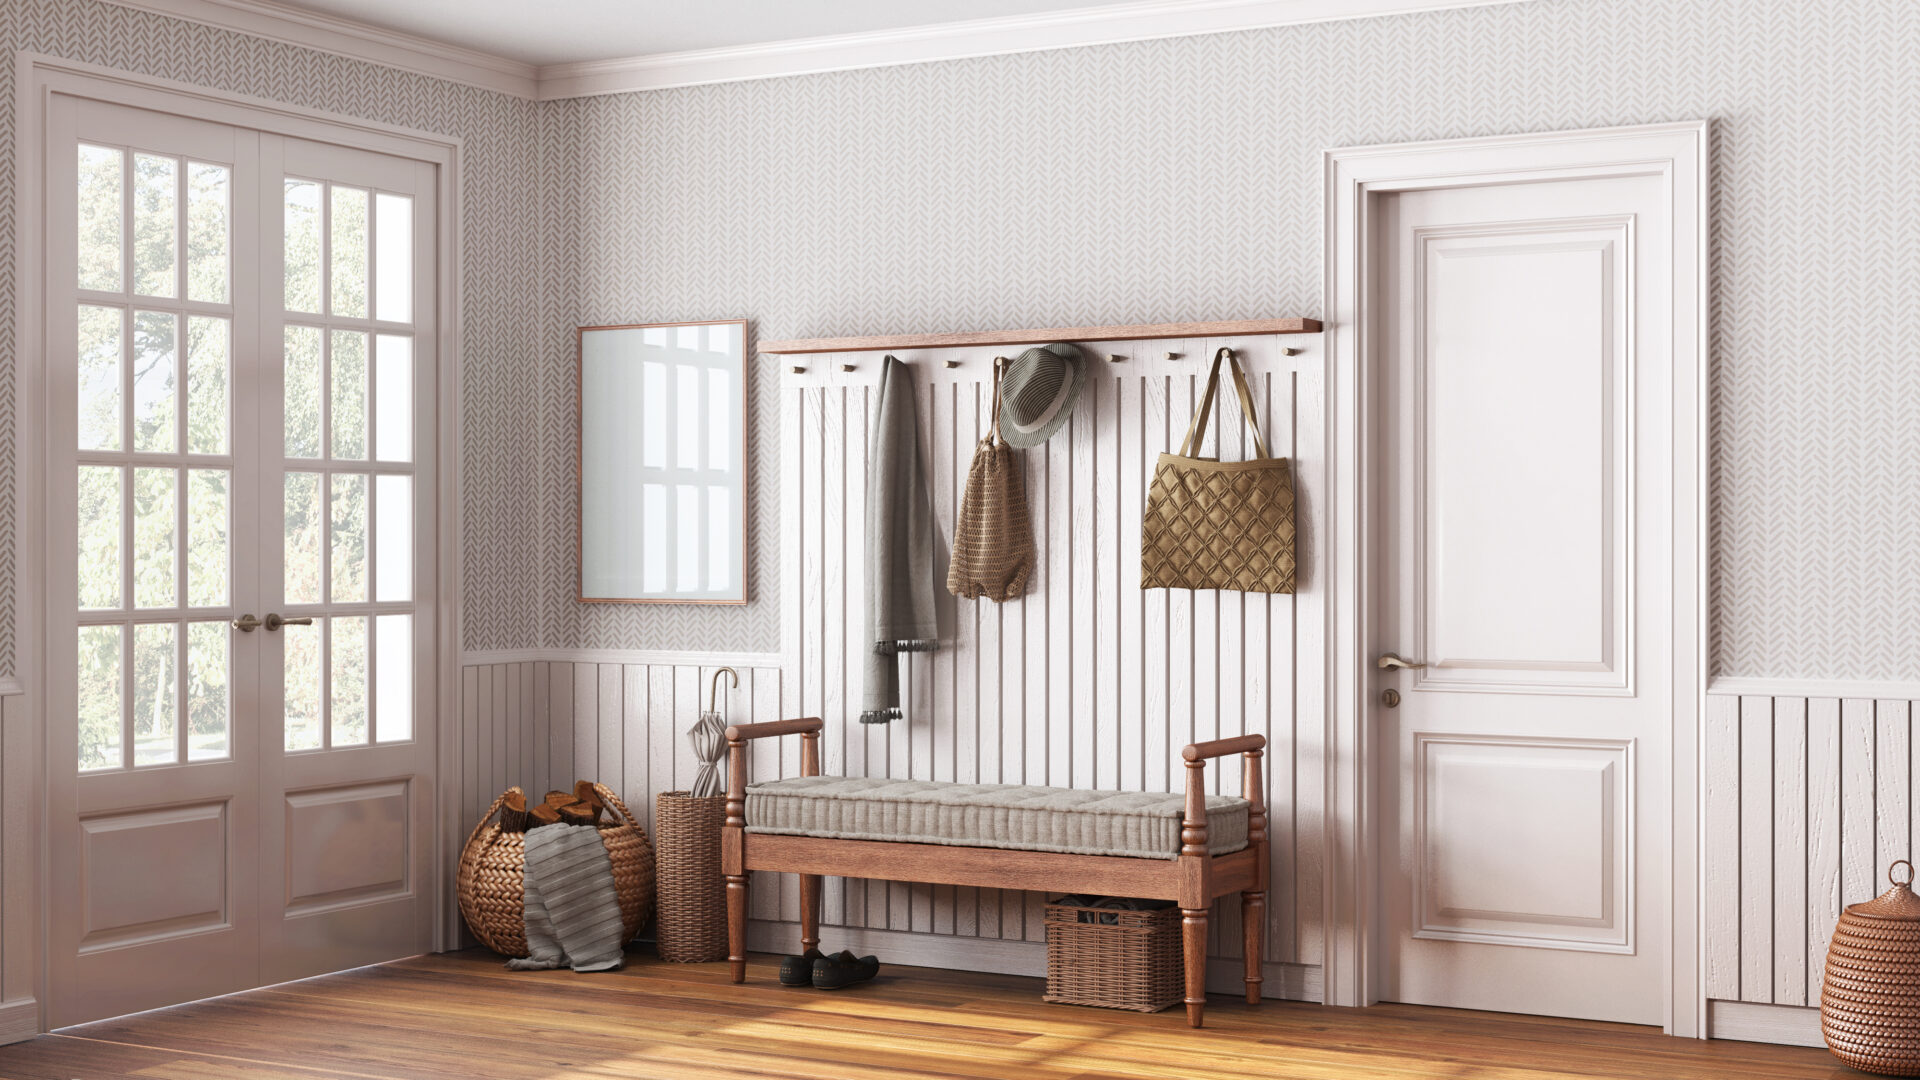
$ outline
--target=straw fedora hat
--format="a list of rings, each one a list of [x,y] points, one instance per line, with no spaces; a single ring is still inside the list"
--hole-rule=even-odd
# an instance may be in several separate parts
[[[1008,363],[1002,382],[1001,437],[1010,446],[1023,448],[1041,445],[1068,420],[1084,380],[1086,363],[1083,353],[1074,345],[1056,343],[1030,348]]]

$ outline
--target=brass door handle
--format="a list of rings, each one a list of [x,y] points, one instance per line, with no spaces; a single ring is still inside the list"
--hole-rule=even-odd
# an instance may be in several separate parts
[[[1393,653],[1389,652],[1383,654],[1378,658],[1377,665],[1380,670],[1403,669],[1419,669],[1428,666],[1423,662],[1410,662]],[[274,617],[269,615],[270,620]]]
[[[313,624],[313,617],[306,617],[286,618],[276,613],[269,613],[266,617],[263,624],[269,632],[278,631],[284,626],[294,625],[303,626],[309,626]]]
[[[249,612],[236,619],[232,620],[231,624],[234,628],[243,632],[250,633],[263,624],[260,620]]]

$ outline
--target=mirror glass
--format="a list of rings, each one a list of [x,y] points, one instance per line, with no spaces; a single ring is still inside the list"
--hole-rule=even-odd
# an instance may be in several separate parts
[[[746,320],[579,328],[580,599],[585,602],[745,603],[744,522],[746,488],[744,470]]]

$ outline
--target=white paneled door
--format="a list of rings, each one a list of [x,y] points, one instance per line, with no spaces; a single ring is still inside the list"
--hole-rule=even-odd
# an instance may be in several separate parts
[[[1613,176],[1402,192],[1380,208],[1381,317],[1378,510],[1383,533],[1369,694],[1382,758],[1382,998],[1407,1002],[1660,1024],[1665,980],[1672,591],[1669,509],[1672,230],[1662,176]]]
[[[435,352],[434,167],[419,162],[59,95],[49,105],[46,179],[48,278],[48,964],[51,1024],[64,1025],[424,951],[430,945],[434,714],[431,701],[433,362]]]

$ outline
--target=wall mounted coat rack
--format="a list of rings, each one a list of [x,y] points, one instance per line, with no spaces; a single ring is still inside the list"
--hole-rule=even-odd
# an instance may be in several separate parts
[[[1233,337],[1287,334],[1314,334],[1322,331],[1320,320],[1300,318],[1054,328],[975,332],[777,340],[761,342],[758,350],[764,354],[838,353],[980,346],[1034,345],[1055,342],[1089,342]]]

